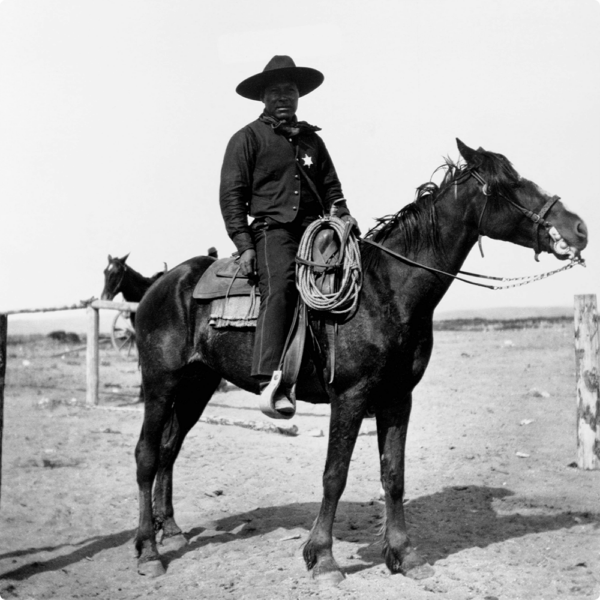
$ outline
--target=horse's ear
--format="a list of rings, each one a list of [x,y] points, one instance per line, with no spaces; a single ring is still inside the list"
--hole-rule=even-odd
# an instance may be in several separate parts
[[[457,146],[459,151],[461,155],[468,164],[476,161],[477,151],[470,148],[465,144],[458,138],[456,138]]]
[[[119,260],[121,260],[121,262],[125,263],[130,253],[127,254]]]
[[[111,255],[109,253],[108,258],[108,262],[111,263],[112,261],[113,260]]]
[[[167,273],[168,269],[167,267],[167,263],[166,262],[162,263],[164,264],[164,271],[162,272]]]

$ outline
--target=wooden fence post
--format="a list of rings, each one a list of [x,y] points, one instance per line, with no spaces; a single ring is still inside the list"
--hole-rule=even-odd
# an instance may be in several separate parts
[[[0,314],[0,495],[1,493],[2,471],[2,443],[4,419],[4,399],[5,377],[7,353],[7,314]]]
[[[87,377],[86,396],[86,404],[91,405],[97,405],[99,400],[99,310],[89,305],[86,310],[88,314],[87,346],[86,355]]]
[[[599,339],[596,295],[576,295],[575,300],[575,343],[577,386],[577,464],[579,468],[589,470],[600,469],[600,405],[599,384],[600,366]]]

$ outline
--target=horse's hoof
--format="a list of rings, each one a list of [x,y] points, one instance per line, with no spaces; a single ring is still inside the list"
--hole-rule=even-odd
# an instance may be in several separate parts
[[[408,570],[405,574],[405,576],[416,580],[419,580],[431,577],[434,575],[435,571],[430,565],[426,563],[412,568]]]
[[[321,588],[329,588],[338,586],[343,581],[345,577],[336,562],[332,557],[327,557],[322,559],[313,567],[312,574],[313,578]]]
[[[163,537],[159,546],[159,549],[164,552],[174,552],[179,550],[188,545],[188,539],[182,534],[178,534],[171,536],[167,537]]]
[[[313,578],[317,583],[320,588],[328,588],[337,587],[345,578],[342,572],[338,570],[339,571],[330,571],[318,573],[313,573]]]
[[[138,574],[151,578],[160,577],[166,573],[165,569],[160,560],[152,560],[138,563]]]

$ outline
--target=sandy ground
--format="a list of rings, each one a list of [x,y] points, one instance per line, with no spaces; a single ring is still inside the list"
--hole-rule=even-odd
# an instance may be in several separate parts
[[[176,517],[191,542],[185,549],[164,555],[168,568],[166,576],[151,580],[137,575],[132,542],[137,522],[137,494],[133,453],[142,420],[142,408],[134,405],[139,377],[135,358],[124,359],[108,348],[102,352],[100,408],[85,408],[85,351],[64,353],[73,347],[49,340],[9,344],[0,520],[0,596],[4,599],[223,599],[297,599],[301,598],[499,600],[597,599],[600,595],[600,473],[575,469],[575,374],[572,328],[565,325],[515,331],[437,332],[433,360],[416,393],[408,443],[407,517],[413,541],[435,569],[434,577],[419,581],[389,574],[382,560],[378,532],[382,518],[374,421],[365,421],[357,444],[347,486],[334,527],[336,557],[347,577],[338,588],[320,589],[305,570],[300,550],[319,508],[328,426],[328,408],[302,404],[296,417],[297,435],[291,436],[232,425],[214,424],[214,420],[268,422],[256,408],[256,397],[236,390],[217,394],[206,411],[207,421],[199,423],[187,438],[176,466],[174,490]]]

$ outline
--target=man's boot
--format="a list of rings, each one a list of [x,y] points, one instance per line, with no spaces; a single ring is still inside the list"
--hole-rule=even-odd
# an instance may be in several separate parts
[[[259,405],[262,412],[271,418],[280,419],[289,419],[293,417],[296,411],[295,399],[291,390],[287,391],[281,386],[282,372],[278,370],[274,372],[270,381],[260,382],[260,398]]]

